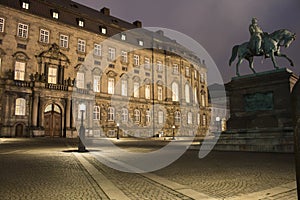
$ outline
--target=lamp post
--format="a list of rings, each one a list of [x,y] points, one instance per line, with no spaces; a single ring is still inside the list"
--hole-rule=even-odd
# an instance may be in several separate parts
[[[217,116],[216,118],[217,126],[217,130],[219,133],[220,129],[220,117]]]
[[[81,123],[79,131],[79,139],[78,148],[78,152],[85,152],[86,150],[86,148],[82,141],[83,140],[85,139],[85,128],[83,124],[84,113],[86,108],[84,104],[80,104],[79,108],[81,113]]]
[[[175,140],[175,128],[176,128],[174,124],[172,127],[173,134],[173,138],[171,139]]]
[[[116,124],[117,128],[117,139],[119,139],[119,123]]]

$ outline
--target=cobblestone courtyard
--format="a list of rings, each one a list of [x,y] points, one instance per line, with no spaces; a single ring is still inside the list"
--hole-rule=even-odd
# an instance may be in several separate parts
[[[102,164],[89,153],[76,153],[76,140],[41,138],[0,138],[0,168],[1,172],[0,179],[0,199],[102,199],[139,200],[146,199],[230,199],[296,199],[294,159],[292,154],[253,153],[237,152],[212,152],[203,159],[198,159],[198,150],[189,150],[179,159],[169,166],[155,172],[146,174],[136,174],[121,172],[110,168]],[[120,146],[132,150],[147,151],[156,149],[164,142],[151,140],[142,143],[133,140],[129,142],[124,139],[119,142]]]

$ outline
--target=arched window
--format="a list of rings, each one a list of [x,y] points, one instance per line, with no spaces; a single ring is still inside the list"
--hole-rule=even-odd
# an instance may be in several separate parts
[[[96,92],[100,92],[100,85],[101,87],[100,76],[98,75],[94,75],[93,78],[94,79],[93,82],[93,91]]]
[[[127,84],[128,84],[127,80],[123,79],[121,81],[121,95],[123,96],[127,96]]]
[[[179,99],[179,90],[178,83],[177,82],[173,82],[172,85],[172,101],[178,101]]]
[[[135,109],[134,112],[134,121],[137,123],[141,122],[140,121],[140,111],[137,109]]]
[[[109,107],[108,110],[108,121],[114,121],[115,119],[115,109],[113,107]]]
[[[122,122],[127,122],[128,120],[128,110],[126,108],[122,108],[121,113],[122,118]]]
[[[194,90],[194,103],[197,104],[198,104],[198,98],[197,91],[197,87],[195,87]]]
[[[85,83],[84,85],[85,82],[85,74],[82,72],[78,72],[77,75],[76,80],[76,84],[77,88],[85,89],[84,88]]]
[[[25,115],[26,107],[26,100],[23,98],[17,98],[15,104],[15,115],[23,116]]]
[[[206,103],[205,94],[203,91],[201,94],[201,106],[206,106]]]
[[[134,82],[134,96],[135,98],[139,98],[139,89],[140,85],[139,82]]]
[[[150,85],[145,85],[145,99],[150,99]]]
[[[187,115],[187,122],[188,124],[192,124],[192,119],[193,121],[192,116],[192,112],[188,112]]]
[[[175,111],[174,115],[174,119],[176,124],[180,123],[181,119],[181,115],[179,111]]]
[[[93,119],[96,120],[100,120],[100,107],[98,106],[94,106],[93,113]]]
[[[185,84],[185,99],[187,103],[190,103],[190,88],[188,84]]]

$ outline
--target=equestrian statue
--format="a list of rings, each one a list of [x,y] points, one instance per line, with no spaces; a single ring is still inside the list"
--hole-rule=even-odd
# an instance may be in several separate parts
[[[280,53],[280,47],[288,48],[291,43],[296,39],[296,34],[289,31],[290,30],[282,29],[278,30],[270,34],[263,32],[261,28],[258,26],[256,18],[252,18],[252,22],[249,26],[249,31],[251,36],[249,42],[246,42],[240,45],[235,45],[232,50],[232,55],[229,62],[230,66],[237,56],[238,60],[236,64],[236,75],[240,77],[239,70],[239,66],[244,59],[248,60],[249,66],[253,73],[257,73],[254,69],[253,62],[253,56],[263,56],[266,58],[271,58],[274,68],[278,69],[279,67],[275,59],[275,56],[280,57],[284,57],[289,61],[291,66],[294,66],[293,62],[287,55]]]

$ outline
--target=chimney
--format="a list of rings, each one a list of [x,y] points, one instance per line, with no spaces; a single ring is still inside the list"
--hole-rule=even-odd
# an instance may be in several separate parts
[[[162,36],[164,35],[164,32],[162,30],[158,30],[157,32],[156,30],[156,33]]]
[[[140,28],[142,27],[142,22],[137,20],[132,23],[137,27]]]
[[[104,7],[99,11],[102,13],[107,16],[111,15],[110,14],[110,9],[105,7]]]

